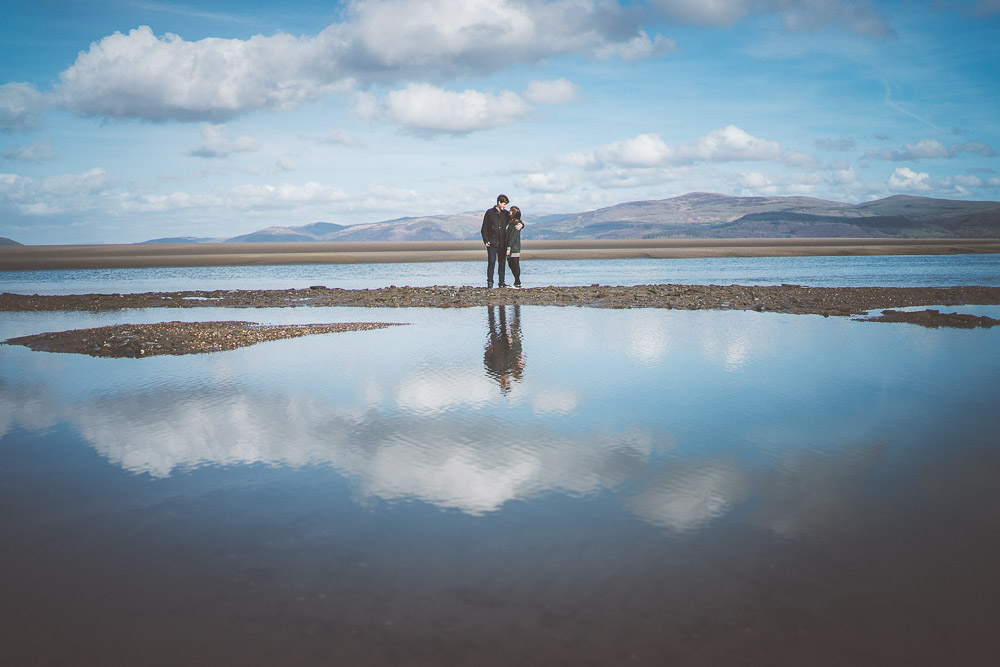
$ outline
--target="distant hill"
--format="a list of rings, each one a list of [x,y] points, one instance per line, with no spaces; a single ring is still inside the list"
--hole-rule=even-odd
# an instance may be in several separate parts
[[[19,246],[24,245],[11,239],[4,237],[0,237],[0,246]]]
[[[692,193],[669,199],[631,202],[587,212],[533,217],[526,215],[526,238],[539,239],[769,238],[857,237],[884,238],[1000,238],[1000,202],[948,200],[899,195],[860,204],[849,204],[806,197],[741,197],[707,193]],[[293,227],[272,227],[229,239],[225,242],[406,241],[479,240],[483,211],[406,218],[348,226],[325,222]],[[163,239],[150,242],[188,242]]]
[[[225,242],[310,242],[330,240],[330,236],[348,228],[346,226],[327,222],[317,222],[305,226],[289,227],[271,227],[249,234],[226,239]]]
[[[141,242],[141,244],[162,244],[185,243],[201,243],[220,242],[224,240],[224,239],[206,237],[168,237]]]
[[[1000,237],[1000,202],[970,202],[907,196],[896,196],[856,205],[805,197],[740,197],[703,193],[692,193],[671,199],[627,203],[593,211],[565,216],[531,227],[531,237],[540,239],[731,238],[858,237],[887,238]]]

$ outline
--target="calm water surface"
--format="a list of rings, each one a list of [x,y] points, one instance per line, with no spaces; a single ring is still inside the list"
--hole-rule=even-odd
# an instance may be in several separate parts
[[[599,260],[523,260],[522,265],[524,286],[573,285],[629,285],[659,283],[676,284],[735,284],[753,285],[791,283],[812,286],[917,286],[1000,285],[1000,255],[920,256],[641,259]],[[370,289],[392,285],[403,286],[459,285],[484,286],[486,262],[464,262],[428,262],[393,264],[370,264],[120,269],[0,272],[0,290],[14,293],[65,294],[227,289],[278,289],[305,288],[316,285],[349,289]]]
[[[311,309],[160,311],[4,314],[0,337],[113,323],[229,319],[264,322],[395,321],[407,326],[279,341],[225,353],[115,361],[0,345],[0,611],[2,664],[193,665],[421,665],[466,664],[888,665],[993,664],[1000,584],[1000,449],[1000,330],[939,330],[811,316],[737,312],[510,307],[463,309]]]

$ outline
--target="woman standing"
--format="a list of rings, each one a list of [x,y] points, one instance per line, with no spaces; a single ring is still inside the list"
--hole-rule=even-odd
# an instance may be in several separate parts
[[[515,280],[513,287],[518,288],[522,287],[520,279],[520,267],[519,262],[521,247],[521,239],[520,235],[524,225],[521,219],[521,212],[518,206],[511,206],[510,211],[510,222],[507,228],[507,261]]]

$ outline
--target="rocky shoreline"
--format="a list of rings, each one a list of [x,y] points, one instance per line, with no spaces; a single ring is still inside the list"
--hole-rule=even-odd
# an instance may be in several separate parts
[[[95,312],[150,308],[275,308],[279,307],[458,308],[507,305],[562,306],[609,308],[716,309],[848,317],[862,315],[874,310],[925,306],[1000,305],[1000,287],[976,286],[942,287],[806,287],[795,285],[760,286],[678,285],[605,286],[597,284],[585,287],[543,287],[520,289],[496,289],[444,286],[422,287],[389,287],[365,290],[349,290],[316,286],[304,289],[187,291],[120,294],[42,295],[0,294],[0,312],[53,311],[82,311]],[[146,325],[123,324],[99,328],[40,334],[3,341],[46,351],[79,353],[105,357],[132,357],[222,351],[270,340],[337,331],[376,329],[396,324],[384,322],[282,326],[267,326],[250,322],[228,321],[184,323],[174,322]],[[994,318],[926,309],[918,311],[892,310],[860,320],[916,324],[929,327],[977,328],[1000,325]]]
[[[980,286],[936,287],[807,287],[787,284],[770,286],[661,284],[630,286],[595,285],[588,286],[491,289],[465,286],[397,287],[352,290],[317,286],[302,289],[185,291],[113,294],[45,295],[0,294],[0,312],[51,311],[111,311],[140,308],[220,308],[330,307],[405,308],[413,307],[458,308],[498,305],[531,305],[615,308],[716,309],[840,316],[858,315],[874,309],[921,306],[988,305],[1000,304],[1000,287]]]

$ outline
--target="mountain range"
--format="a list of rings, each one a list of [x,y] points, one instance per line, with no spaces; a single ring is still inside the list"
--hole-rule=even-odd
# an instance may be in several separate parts
[[[1000,238],[1000,201],[965,201],[898,195],[859,204],[850,204],[805,197],[741,197],[707,193],[691,193],[669,199],[630,202],[586,212],[537,217],[526,216],[526,238],[545,240],[582,239],[739,238]],[[350,225],[322,222],[290,227],[270,227],[245,235],[225,239],[184,237],[152,240],[145,243],[217,242],[444,241],[479,240],[483,210],[462,213],[402,218],[375,223]]]

